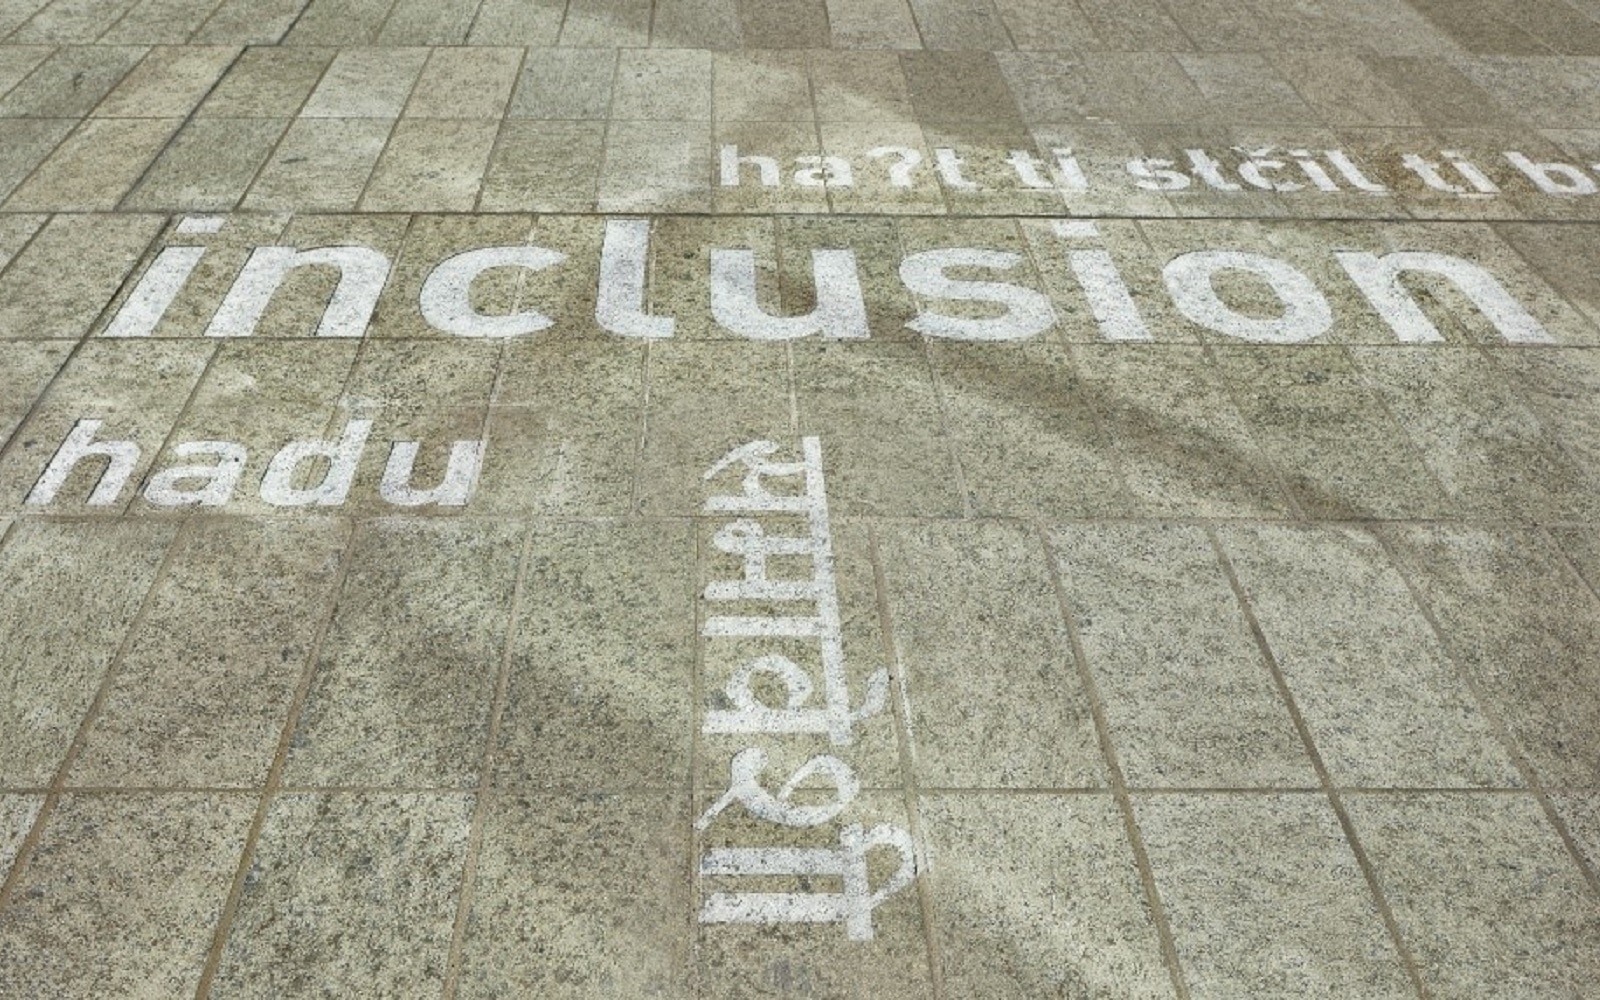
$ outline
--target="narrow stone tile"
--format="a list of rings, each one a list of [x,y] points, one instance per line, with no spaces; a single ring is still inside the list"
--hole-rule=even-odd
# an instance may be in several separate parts
[[[1600,227],[1579,226],[1557,227],[1546,225],[1501,223],[1494,226],[1494,232],[1519,254],[1542,280],[1560,296],[1585,313],[1592,323],[1600,324],[1600,293],[1588,278],[1590,272],[1584,262],[1600,251]]]
[[[732,448],[754,440],[770,440],[791,448],[799,445],[792,435],[789,384],[783,348],[767,345],[764,349],[736,343],[699,343],[688,341],[666,341],[650,345],[647,427],[638,470],[639,509],[646,514],[698,514],[707,494],[701,475]]]
[[[1254,435],[1284,477],[1288,489],[1301,508],[1314,517],[1434,517],[1449,509],[1447,500],[1400,427],[1388,418],[1345,354],[1334,349],[1301,345],[1290,348],[1214,348],[1214,354]]]
[[[1135,799],[1137,815],[1192,996],[1199,998],[1337,996],[1368,998],[1415,996],[1368,886],[1333,811],[1320,795],[1193,795],[1147,796]]]
[[[1213,108],[1207,119],[1230,125],[1269,124],[1310,124],[1321,120],[1264,56],[1251,54],[1180,54],[1174,56]],[[1192,4],[1182,9],[1192,11]]]
[[[347,527],[331,519],[305,521],[243,520],[199,524],[179,542],[166,575],[153,594],[151,609],[135,636],[68,780],[73,786],[259,786],[265,777],[318,624],[329,602]]]
[[[311,0],[302,9],[284,40],[287,44],[300,45],[362,46],[377,44],[379,32],[397,0]]]
[[[618,56],[617,50],[555,49],[529,49],[507,115],[511,118],[603,120],[609,118]]]
[[[1593,520],[1600,515],[1600,477],[1579,468],[1565,458],[1556,439],[1546,431],[1510,377],[1478,352],[1440,348],[1390,348],[1353,348],[1357,364],[1400,421],[1457,507],[1474,517],[1522,521]]]
[[[1093,27],[1077,6],[1070,3],[1057,3],[1050,0],[993,0],[994,7],[999,12],[1010,37],[1019,50],[1057,50],[1078,48],[1092,42],[1094,35]]]
[[[484,0],[478,6],[476,18],[472,25],[467,41],[469,45],[490,45],[552,46],[556,44],[566,4],[552,0],[530,3],[525,0]]]
[[[394,127],[391,119],[332,118],[328,119],[297,119],[291,123],[272,155],[257,175],[241,204],[244,209],[258,211],[348,211],[354,209]]]
[[[107,995],[185,995],[195,991],[250,821],[254,797],[238,795],[165,794],[65,796],[55,811],[11,901],[0,917],[0,989],[11,995],[83,998]]]
[[[1122,819],[1111,796],[948,794],[921,798],[922,822],[928,842],[928,870],[945,989],[955,996],[1111,996],[1149,1000],[1174,996]]]
[[[0,786],[41,788],[52,782],[123,636],[155,578],[163,551],[176,533],[173,525],[96,525],[25,522],[15,526],[0,553],[0,605],[8,650],[7,673],[13,679],[0,730]],[[41,606],[72,610],[58,615],[38,615]]]
[[[1003,19],[989,0],[909,0],[925,48],[936,50],[969,50],[988,52],[1004,50],[1013,47]]]
[[[1589,792],[1585,793],[1558,793],[1550,796],[1558,814],[1576,842],[1580,854],[1592,870],[1600,870],[1600,794]]]
[[[88,119],[66,138],[5,203],[7,210],[106,212],[117,206],[182,124],[182,119]]]
[[[26,836],[31,828],[44,801],[43,796],[0,795],[0,876],[9,876],[14,862]]]
[[[489,161],[478,206],[481,211],[588,212],[594,209],[602,161],[605,124],[585,121],[528,121],[509,119],[504,122]]]
[[[500,119],[504,114],[524,56],[522,49],[477,47],[467,48],[443,48],[433,50],[404,113],[409,117],[426,118],[467,118]]]
[[[457,46],[465,42],[478,8],[479,0],[397,0],[391,10],[377,39],[378,44],[384,46],[404,45]]]
[[[81,419],[104,422],[94,440],[132,442],[136,453],[132,472],[117,492],[114,478],[106,482],[106,492],[97,504],[88,504],[110,463],[96,456],[78,463],[47,506],[54,512],[115,515],[128,506],[159,446],[198,380],[213,347],[207,344],[166,342],[141,344],[124,341],[96,341],[80,349],[34,408],[0,463],[0,509],[19,510],[54,455]]]
[[[403,340],[370,339],[363,343],[338,402],[352,413],[396,415],[457,408],[477,408],[489,404],[503,348],[491,339]]]
[[[1092,669],[1126,778],[1131,787],[1314,787],[1318,780],[1203,530],[1185,525],[1109,525],[1059,526],[1051,534],[1069,604],[1076,617],[1084,655]]]
[[[403,229],[404,237],[387,280],[388,293],[380,297],[370,333],[373,338],[433,339],[437,338],[460,339],[435,328],[422,315],[420,306],[422,289],[440,263],[477,248],[518,246],[530,243],[531,220],[525,216],[487,216],[455,213],[417,216]],[[505,315],[520,311],[525,304],[520,301],[527,283],[544,283],[550,274],[561,274],[561,267],[550,267],[537,272],[526,268],[490,268],[473,282],[468,291],[468,304],[481,315]],[[539,302],[540,312],[545,312],[546,302]]]
[[[738,21],[744,46],[751,49],[808,48],[826,48],[830,43],[830,28],[826,0],[795,0],[779,5],[765,3],[760,0],[738,0]]]
[[[1557,546],[1594,590],[1600,593],[1600,532],[1591,527],[1551,529],[1551,534]]]
[[[48,215],[7,215],[0,218],[0,274],[15,256],[34,236],[48,220]]]
[[[710,121],[712,116],[713,60],[709,52],[684,49],[627,49],[620,52],[611,114],[614,118],[635,121]]]
[[[9,443],[12,434],[20,425],[35,401],[66,361],[71,346],[67,343],[21,341],[6,344],[6,363],[0,370],[0,449]]]
[[[915,17],[907,0],[827,0],[826,4],[832,47],[843,49],[915,49],[923,47]]]
[[[511,654],[510,685],[495,758],[494,783],[498,789],[569,789],[577,791],[684,788],[687,783],[694,718],[694,539],[684,522],[567,522],[536,525],[524,591],[522,615]],[[624,633],[614,627],[624,617],[631,623]]]
[[[1449,660],[1399,575],[1373,537],[1352,529],[1260,526],[1226,528],[1221,535],[1270,647],[1334,782],[1345,787],[1436,787],[1509,786],[1521,783],[1513,766],[1478,707],[1471,688]]]
[[[659,793],[619,795],[556,793],[496,796],[487,807],[464,945],[458,995],[464,998],[534,995],[553,998],[587,998],[599,993],[615,996],[681,996],[692,981],[692,958],[685,920],[693,904],[685,879],[691,819],[683,796]]]
[[[0,6],[0,38],[7,36],[31,19],[50,0],[8,0],[10,1]]]
[[[656,0],[651,31],[651,44],[656,47],[675,48],[690,46],[714,50],[737,49],[743,44],[738,0]]]
[[[944,415],[974,513],[996,516],[1092,517],[1127,512],[1127,502],[1120,476],[1073,363],[1064,351],[1030,356],[996,355],[989,362],[979,361],[969,355],[956,360],[936,358],[934,366]]]
[[[140,0],[137,4],[97,40],[101,44],[148,44],[155,45],[187,41],[208,19],[218,4],[217,0]]]
[[[705,212],[711,207],[711,139],[709,122],[649,122],[617,121],[610,125],[596,206],[602,212]]]
[[[134,6],[137,0],[57,0],[40,8],[38,13],[11,36],[11,41],[29,44],[85,44],[93,42],[109,29]]]
[[[419,48],[346,48],[339,51],[304,107],[302,115],[315,118],[394,118],[400,115],[428,57],[428,50]]]
[[[1505,997],[1580,996],[1594,980],[1600,947],[1600,905],[1531,795],[1353,795],[1345,802],[1385,895],[1431,993],[1443,997],[1481,996],[1486,992]]]
[[[838,921],[815,925],[703,924],[698,928],[696,951],[699,989],[708,1000],[807,995],[818,997],[869,997],[902,1000],[932,995],[928,940],[915,883],[898,888],[871,911],[871,940],[851,940]],[[783,828],[740,813],[735,808],[721,813],[701,838],[701,857],[710,849],[839,849],[841,820],[815,829]],[[712,892],[760,891],[764,887],[806,895],[830,893],[840,884],[836,877],[700,878],[700,900]],[[865,792],[848,809],[849,823],[870,832],[884,826],[909,832],[905,800],[902,795]],[[891,844],[871,848],[867,855],[869,887],[877,891],[897,874],[903,858]]]
[[[1237,54],[1267,52],[1275,48],[1275,40],[1270,29],[1270,22],[1257,13],[1254,8],[1230,3],[1225,0],[1191,0],[1181,6],[1168,4],[1167,8],[1173,20],[1199,51]]]
[[[1419,114],[1426,125],[1435,127],[1480,126],[1514,127],[1516,118],[1459,70],[1443,59],[1403,57],[1366,57],[1363,61],[1387,85],[1398,92]]]
[[[607,343],[565,344],[556,349],[534,345],[516,345],[507,353],[502,372],[499,402],[490,413],[488,456],[476,504],[486,511],[554,516],[620,516],[629,513],[644,406],[644,349]]]
[[[125,201],[129,209],[227,211],[235,208],[291,123],[290,119],[235,119],[211,118],[193,120],[180,130]]]
[[[1151,516],[1198,517],[1283,517],[1290,511],[1266,453],[1255,442],[1216,368],[1198,348],[1180,345],[1133,345],[1121,343],[1073,346],[1073,358],[1082,389],[1099,414],[1129,492],[1132,509]]]
[[[144,47],[79,46],[69,45],[58,49],[0,100],[0,117],[37,117],[80,118],[88,114],[147,53]]]
[[[1600,755],[1593,720],[1600,709],[1600,694],[1575,666],[1592,662],[1600,643],[1600,618],[1595,617],[1593,593],[1542,536],[1532,532],[1445,525],[1391,531],[1403,568],[1428,603],[1457,662],[1478,683],[1487,707],[1500,717],[1527,758],[1539,782],[1552,787],[1585,788],[1600,786]]]
[[[366,211],[393,212],[416,211],[431,212],[470,211],[476,202],[498,127],[498,121],[405,118],[397,124],[375,168],[359,206]]]
[[[832,171],[822,172],[816,126],[811,121],[734,121],[715,125],[714,142],[720,162],[714,190],[714,201],[718,214],[749,213],[828,213],[829,205],[828,181],[835,180]],[[759,161],[738,163],[738,173],[732,178],[725,177],[720,168],[722,157],[765,157],[777,164],[776,185],[768,185],[770,167]],[[800,176],[817,183],[799,184]],[[731,179],[738,183],[723,183]]]
[[[569,0],[559,39],[559,45],[571,47],[641,48],[649,45],[652,0]]]
[[[1182,52],[1192,50],[1195,46],[1159,0],[1078,0],[1078,4],[1093,29],[1100,48],[1113,52],[1132,53]]]
[[[153,48],[93,110],[96,117],[172,118],[186,116],[201,102],[240,53],[233,47],[168,46]]]
[[[244,50],[196,111],[198,117],[243,118],[284,118],[296,116],[335,56],[334,50],[296,47],[254,47]]]
[[[1087,698],[1078,680],[1041,544],[1025,529],[997,523],[928,522],[887,527],[879,533],[879,546],[901,673],[909,704],[908,724],[918,776],[924,788],[1076,788],[1101,786],[1107,781]],[[974,620],[986,623],[980,632],[969,627]]]
[[[0,340],[39,339],[75,339],[84,336],[161,229],[161,219],[149,216],[64,216],[55,216],[0,276]]]
[[[1326,123],[1333,125],[1421,126],[1423,118],[1401,95],[1370,70],[1357,56],[1343,53],[1298,50],[1277,53],[1270,57],[1274,66]]]
[[[299,794],[280,795],[269,809],[213,987],[214,993],[231,997],[289,998],[365,992],[417,994],[442,990],[472,810],[469,795]]]
[[[41,45],[29,46],[4,44],[0,46],[0,95],[4,95],[28,76],[41,63],[56,51],[53,47]],[[0,20],[0,39],[5,35],[4,22]]]
[[[305,0],[223,0],[191,40],[195,44],[277,45],[308,6]]]
[[[372,523],[357,541],[340,605],[327,635],[285,772],[288,784],[470,787],[476,780],[505,639],[523,532],[517,526],[480,522],[393,518]]]

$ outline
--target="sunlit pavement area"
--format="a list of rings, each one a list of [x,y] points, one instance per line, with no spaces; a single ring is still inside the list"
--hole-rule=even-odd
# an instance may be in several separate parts
[[[1600,2],[1572,0],[0,0],[0,997],[227,997],[1586,998],[1600,989]]]

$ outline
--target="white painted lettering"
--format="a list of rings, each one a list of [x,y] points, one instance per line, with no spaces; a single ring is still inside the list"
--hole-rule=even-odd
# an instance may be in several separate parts
[[[1557,162],[1535,162],[1521,152],[1509,151],[1503,154],[1509,162],[1531,180],[1540,191],[1546,194],[1566,196],[1594,195],[1600,188],[1593,179],[1581,169],[1569,164]]]
[[[323,266],[336,268],[340,275],[334,292],[322,315],[315,334],[320,337],[359,337],[366,331],[391,268],[388,258],[374,249],[358,246],[339,246],[300,251],[284,246],[265,246],[254,250],[205,332],[212,337],[241,337],[253,334],[273,296],[291,271],[304,267]]]
[[[284,446],[272,459],[260,489],[262,501],[274,506],[337,506],[343,503],[353,482],[355,471],[372,425],[371,420],[352,420],[338,439],[293,441]],[[327,468],[320,483],[307,488],[298,488],[293,485],[296,472],[303,463],[319,459],[326,460]]]
[[[533,271],[543,270],[566,260],[566,255],[554,250],[530,246],[479,248],[458,254],[440,263],[425,280],[419,297],[422,316],[435,329],[461,337],[498,339],[522,336],[548,328],[554,321],[535,309],[501,315],[484,315],[471,305],[471,286],[483,272],[500,267],[521,267]]]
[[[1399,280],[1405,272],[1423,272],[1446,278],[1474,304],[1507,341],[1515,343],[1551,343],[1555,339],[1523,308],[1485,268],[1457,257],[1425,252],[1394,252],[1380,258],[1370,253],[1346,251],[1334,253],[1342,266],[1401,342],[1422,343],[1443,341],[1442,335]]]
[[[115,503],[136,467],[140,454],[139,446],[130,441],[95,441],[103,422],[97,419],[80,419],[74,426],[25,500],[28,505],[47,505],[53,501],[78,463],[87,457],[102,457],[108,459],[108,464],[86,502],[92,506],[108,506]]]
[[[922,297],[956,301],[992,303],[1007,307],[1001,316],[983,319],[952,316],[925,310],[905,325],[926,336],[975,341],[997,341],[1026,339],[1047,330],[1056,320],[1050,300],[1040,292],[1008,283],[961,280],[948,277],[945,272],[951,268],[966,267],[1008,271],[1022,263],[1023,258],[1015,253],[965,248],[926,250],[903,259],[899,270],[902,281],[911,292]]]
[[[1317,338],[1332,326],[1332,313],[1327,301],[1309,277],[1285,261],[1257,254],[1231,251],[1198,251],[1181,255],[1167,264],[1162,275],[1176,308],[1193,322],[1218,333],[1256,343],[1299,344]],[[1234,269],[1262,278],[1285,309],[1278,318],[1261,318],[1240,313],[1222,301],[1214,285],[1215,274]]]
[[[711,305],[714,320],[729,331],[756,340],[788,340],[815,334],[834,339],[861,339],[869,335],[865,298],[860,284],[853,250],[813,250],[812,255],[816,306],[811,312],[798,316],[778,317],[764,311],[758,302],[754,251],[715,249],[711,253]]]
[[[103,335],[112,338],[147,337],[151,335],[206,253],[206,247],[176,246],[163,249],[140,279]]]
[[[410,484],[420,442],[393,442],[380,485],[380,496],[395,506],[414,507],[426,505],[463,506],[467,504],[480,474],[485,442],[470,441],[454,441],[441,482],[430,490],[417,490]]]
[[[604,330],[621,336],[646,339],[665,339],[673,336],[675,325],[674,318],[650,316],[645,311],[650,224],[648,220],[607,220],[601,255],[596,311],[596,321]]]
[[[247,457],[246,448],[236,443],[221,441],[197,441],[180,444],[174,448],[174,454],[181,459],[207,455],[216,457],[213,463],[179,466],[164,470],[153,477],[143,493],[152,505],[168,507],[187,506],[222,506],[230,500],[242,475]],[[199,486],[184,486],[190,480],[201,480]]]

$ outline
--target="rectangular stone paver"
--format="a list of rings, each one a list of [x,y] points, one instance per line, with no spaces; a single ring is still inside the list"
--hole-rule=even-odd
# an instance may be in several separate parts
[[[1381,0],[1238,4],[1212,0],[0,0],[0,996],[827,998],[1581,997],[1600,976],[1600,695],[1600,428],[1600,9],[1593,0]]]

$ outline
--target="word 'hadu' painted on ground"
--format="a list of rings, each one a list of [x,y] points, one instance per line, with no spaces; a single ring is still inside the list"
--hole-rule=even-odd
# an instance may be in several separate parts
[[[862,787],[855,770],[837,754],[855,743],[858,728],[883,712],[890,687],[887,671],[874,672],[857,695],[850,689],[819,439],[806,436],[799,460],[783,460],[776,443],[757,440],[733,449],[705,473],[706,480],[738,482],[738,492],[710,497],[703,511],[730,518],[714,535],[711,544],[743,566],[738,578],[710,582],[701,596],[712,607],[700,629],[707,642],[802,640],[815,661],[795,662],[792,646],[746,658],[727,678],[721,707],[704,713],[702,733],[773,741],[826,737],[834,752],[814,754],[774,790],[764,781],[770,754],[764,745],[747,746],[732,756],[727,790],[700,816],[695,829],[703,834],[735,807],[762,823],[827,833],[813,846],[722,846],[707,848],[699,858],[702,899],[698,920],[706,924],[838,923],[851,941],[873,939],[873,911],[917,877],[917,855],[909,832],[890,825],[866,826],[847,817]],[[875,886],[869,875],[869,857],[877,850],[897,860],[893,872]],[[790,891],[742,888],[741,881],[792,879]],[[769,615],[725,613],[746,601],[785,610]],[[777,571],[777,562],[806,566],[808,574],[797,578]]]
[[[281,508],[344,506],[355,482],[373,425],[371,419],[350,420],[336,438],[290,441],[274,453],[257,484],[259,498],[266,506]],[[102,419],[78,419],[26,497],[29,506],[50,506],[65,492],[83,495],[75,486],[86,490],[88,507],[111,507],[122,504],[128,485],[142,466],[143,450],[136,441],[101,438]],[[246,446],[227,440],[197,440],[173,444],[169,454],[179,462],[146,474],[140,495],[154,508],[222,507],[235,498],[251,460]],[[405,508],[466,506],[481,473],[486,442],[480,439],[453,442],[443,474],[433,486],[419,487],[412,481],[422,441],[391,441],[378,488],[379,497],[390,506]]]
[[[603,220],[592,317],[546,313],[535,303],[495,312],[473,297],[474,285],[492,274],[549,275],[562,282],[574,264],[562,250],[532,245],[480,247],[453,254],[425,271],[414,304],[422,322],[441,335],[473,339],[597,334],[629,340],[662,340],[677,337],[681,319],[735,338],[771,342],[808,338],[862,341],[874,332],[856,249],[846,244],[809,250],[812,301],[807,309],[774,310],[770,258],[749,247],[707,247],[708,272],[669,278],[661,273],[650,219],[615,218]],[[1255,343],[1314,343],[1344,327],[1386,329],[1398,343],[1442,343],[1446,338],[1419,303],[1429,286],[1452,286],[1509,343],[1551,343],[1556,339],[1486,264],[1455,253],[1331,244],[1323,261],[1302,251],[1293,260],[1251,247],[1223,246],[1179,252],[1161,265],[1158,287],[1181,319],[1212,334]],[[1095,221],[1052,219],[1053,240],[1024,252],[957,244],[912,252],[898,262],[899,289],[880,288],[879,294],[903,295],[916,309],[903,326],[928,338],[975,342],[1024,341],[1056,328],[1105,341],[1150,341],[1170,336],[1150,319],[1167,311],[1150,290],[1127,280],[1121,249],[1114,255]],[[255,335],[281,287],[295,279],[322,282],[321,311],[300,309],[291,318],[302,334],[334,338],[366,336],[384,296],[395,297],[391,259],[379,250],[359,245],[301,247],[276,245],[251,248],[220,301],[187,300],[185,312],[211,316],[203,335],[222,339]],[[111,339],[161,336],[163,320],[210,249],[204,242],[212,220],[187,220],[176,228],[177,240],[154,255],[100,335]],[[1256,304],[1243,307],[1221,289],[1244,283]],[[703,280],[704,289],[661,291],[662,281]],[[1071,277],[1040,280],[1064,262]],[[1537,280],[1517,272],[1512,288]],[[396,303],[392,313],[409,312],[411,303]]]
[[[1396,194],[1393,183],[1438,195],[1486,199],[1520,189],[1553,196],[1600,195],[1600,164],[1537,159],[1512,149],[1481,159],[1456,150],[1363,157],[1344,149],[1235,146],[1223,151],[1189,148],[1167,156],[1143,156],[1121,159],[1118,179],[1140,190],[1165,193],[1191,190],[1226,193],[1357,193],[1385,198]],[[1082,195],[1096,187],[1077,149],[1053,146],[1046,157],[1026,149],[1009,149],[1000,165],[952,147],[934,147],[928,151],[909,146],[887,145],[870,148],[856,156],[802,155],[786,160],[725,143],[718,150],[717,172],[719,187],[802,188],[846,190],[870,184],[909,190],[932,182],[952,193],[978,194],[1009,190]]]

